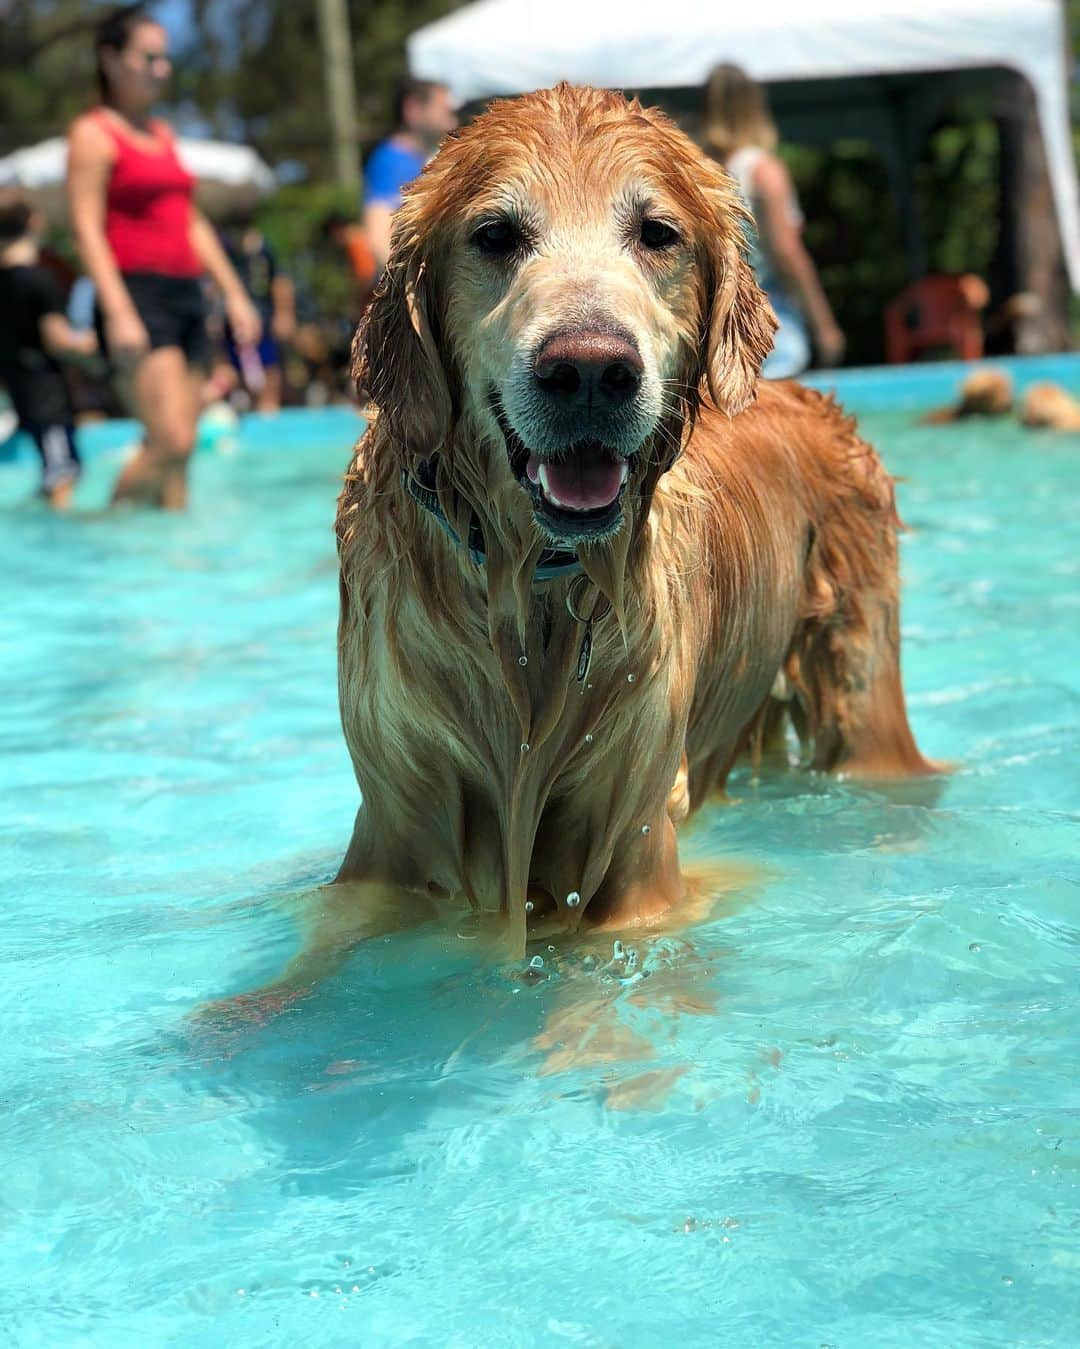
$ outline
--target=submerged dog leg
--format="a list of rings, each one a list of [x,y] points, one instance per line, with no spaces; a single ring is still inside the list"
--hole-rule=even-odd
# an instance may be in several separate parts
[[[630,1110],[656,1108],[690,1065],[670,1062],[672,1047],[678,1043],[681,1017],[714,1016],[719,998],[713,986],[714,966],[698,954],[690,940],[659,938],[653,934],[640,936],[633,946],[599,944],[591,938],[590,967],[572,975],[532,1045],[544,1054],[539,1075],[550,1076],[568,1072],[589,1072],[603,1090],[606,1108]]]
[[[194,1012],[197,1019],[226,1026],[240,1022],[262,1023],[311,994],[321,982],[333,975],[361,942],[420,924],[432,918],[437,911],[430,898],[380,882],[335,882],[293,897],[288,904],[302,930],[301,947],[276,978],[255,989],[203,1004]]]

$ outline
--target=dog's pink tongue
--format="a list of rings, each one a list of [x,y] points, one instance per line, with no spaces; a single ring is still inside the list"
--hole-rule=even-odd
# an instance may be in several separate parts
[[[545,495],[556,505],[573,510],[586,511],[599,509],[609,505],[618,495],[627,474],[627,464],[601,455],[574,454],[564,460],[542,463],[534,453],[529,459],[526,471],[531,481],[538,482]]]

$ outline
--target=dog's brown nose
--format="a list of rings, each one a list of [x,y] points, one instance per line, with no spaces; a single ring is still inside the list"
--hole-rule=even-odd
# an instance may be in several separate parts
[[[537,385],[548,395],[565,405],[591,408],[597,405],[617,405],[629,400],[638,392],[644,365],[636,345],[628,334],[612,331],[582,329],[555,333],[543,343],[534,360],[534,375]]]

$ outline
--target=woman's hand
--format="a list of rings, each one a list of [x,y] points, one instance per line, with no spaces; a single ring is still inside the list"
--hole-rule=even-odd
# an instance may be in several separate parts
[[[271,323],[272,336],[281,344],[291,344],[295,336],[296,330],[295,315],[289,312],[274,313]]]
[[[260,316],[246,294],[241,293],[230,297],[225,301],[226,316],[232,332],[234,341],[237,346],[256,346],[262,337],[262,324]]]
[[[819,364],[823,367],[830,367],[838,365],[843,358],[846,347],[846,339],[841,329],[834,323],[826,323],[819,328],[815,335],[815,343]]]
[[[119,365],[126,366],[133,365],[150,350],[150,339],[145,326],[135,310],[121,310],[106,317],[105,330],[109,356]]]

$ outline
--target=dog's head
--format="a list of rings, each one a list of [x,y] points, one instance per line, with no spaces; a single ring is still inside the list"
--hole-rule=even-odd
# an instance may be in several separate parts
[[[411,190],[395,221],[391,261],[355,342],[356,378],[406,462],[439,452],[461,453],[455,431],[467,422],[486,461],[472,477],[489,485],[516,481],[544,534],[556,542],[573,545],[611,535],[623,524],[627,483],[636,483],[635,500],[647,499],[660,473],[672,462],[703,395],[732,416],[749,402],[776,324],[745,260],[748,220],[730,179],[663,115],[610,92],[566,86],[500,103],[448,141]]]

